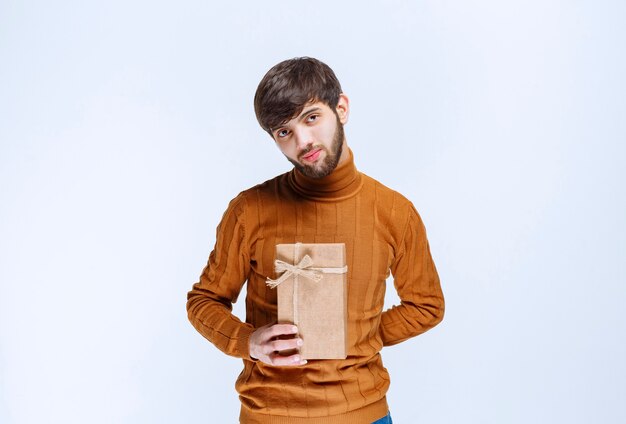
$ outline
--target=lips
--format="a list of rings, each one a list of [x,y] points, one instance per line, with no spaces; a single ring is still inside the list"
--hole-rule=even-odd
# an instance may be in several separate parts
[[[322,149],[315,149],[311,151],[302,156],[302,159],[309,162],[313,162],[317,160],[319,157],[322,151]]]

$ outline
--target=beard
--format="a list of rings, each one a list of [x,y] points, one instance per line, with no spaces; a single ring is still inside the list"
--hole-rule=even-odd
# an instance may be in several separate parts
[[[294,166],[298,170],[307,177],[319,179],[325,177],[332,173],[336,168],[342,153],[344,137],[344,132],[343,125],[337,116],[337,124],[330,150],[324,146],[318,145],[309,145],[297,156],[300,158],[315,149],[321,149],[326,153],[322,162],[317,164],[302,164],[301,162],[287,158]]]

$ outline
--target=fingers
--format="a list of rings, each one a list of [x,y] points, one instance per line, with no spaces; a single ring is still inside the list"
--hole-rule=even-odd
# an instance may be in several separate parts
[[[301,358],[300,355],[296,354],[288,356],[283,356],[277,353],[273,353],[270,357],[270,364],[274,366],[296,366],[305,365],[307,362],[307,360]]]
[[[276,324],[265,326],[257,329],[252,335],[250,339],[250,356],[264,363],[275,366],[294,366],[303,365],[307,363],[299,354],[299,349],[303,344],[303,339],[294,336],[298,333],[297,327],[292,324]]]
[[[283,339],[273,340],[265,343],[264,348],[264,353],[269,354],[276,352],[298,349],[303,343],[302,339],[296,338],[291,339]]]
[[[275,337],[287,335],[295,335],[298,331],[297,326],[290,324],[274,324],[266,329],[266,335],[268,336],[268,340]]]

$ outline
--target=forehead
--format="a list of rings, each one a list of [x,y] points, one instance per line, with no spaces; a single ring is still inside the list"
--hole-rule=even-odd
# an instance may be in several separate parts
[[[291,123],[295,123],[301,119],[306,115],[312,112],[318,112],[327,111],[325,112],[331,111],[330,107],[322,101],[311,101],[304,106],[300,111],[290,118],[287,119],[280,124],[283,125],[287,125]]]

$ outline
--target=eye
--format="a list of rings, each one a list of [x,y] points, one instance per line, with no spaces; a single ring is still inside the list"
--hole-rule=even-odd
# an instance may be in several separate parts
[[[312,114],[308,116],[306,120],[308,121],[306,122],[315,122],[319,117],[319,115],[317,114]]]
[[[281,130],[277,130],[275,134],[277,138],[282,138],[286,137],[289,133],[290,132],[286,129],[279,129]]]

